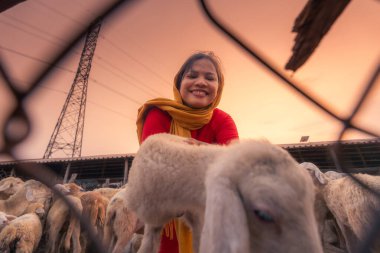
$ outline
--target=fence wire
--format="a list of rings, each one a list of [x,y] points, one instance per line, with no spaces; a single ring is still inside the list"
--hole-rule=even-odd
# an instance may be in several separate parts
[[[346,173],[351,177],[353,181],[365,189],[369,194],[373,194],[380,199],[380,193],[370,187],[346,170],[344,164],[341,141],[347,131],[353,129],[361,132],[373,137],[379,137],[379,134],[363,127],[354,122],[355,117],[370,94],[372,92],[380,73],[380,60],[378,63],[368,81],[363,86],[362,93],[357,95],[357,101],[354,108],[349,116],[344,118],[334,113],[333,107],[325,104],[322,99],[310,95],[297,81],[292,78],[281,68],[276,65],[256,48],[244,41],[239,35],[220,20],[218,20],[205,0],[199,0],[200,7],[211,24],[218,28],[221,33],[231,40],[247,54],[270,71],[274,76],[282,81],[287,86],[304,97],[305,101],[311,103],[325,113],[343,125],[342,129],[336,139],[336,144],[331,147],[336,167],[338,171]],[[36,75],[30,78],[32,81],[30,87],[25,90],[19,89],[17,83],[11,80],[9,72],[0,55],[0,74],[13,97],[17,101],[14,107],[7,113],[5,122],[0,126],[1,132],[5,143],[0,147],[0,154],[7,155],[17,161],[17,158],[14,152],[14,148],[26,139],[30,133],[32,128],[31,120],[24,107],[24,102],[36,89],[54,68],[78,43],[86,35],[89,28],[100,19],[110,18],[115,15],[116,11],[121,8],[130,8],[132,3],[138,2],[134,0],[119,0],[104,10],[94,19],[86,23],[89,24],[76,34],[67,35],[72,38],[63,49],[54,53],[50,57],[52,63],[46,67],[41,69]],[[102,244],[102,240],[99,240],[87,217],[83,217],[80,213],[68,200],[62,193],[53,187],[57,182],[52,181],[51,178],[56,178],[56,174],[42,164],[17,164],[15,170],[43,183],[52,189],[55,194],[64,199],[67,205],[72,209],[86,231],[91,242],[91,252],[106,252],[106,248]],[[374,210],[377,218],[371,224],[364,241],[359,246],[356,252],[370,252],[370,246],[375,242],[380,231],[380,210]]]
[[[288,86],[301,95],[309,102],[313,103],[314,105],[337,121],[341,122],[343,126],[340,133],[337,137],[336,144],[332,146],[332,151],[336,154],[335,159],[335,163],[338,171],[346,173],[350,176],[353,181],[365,189],[369,194],[373,194],[378,198],[380,198],[380,193],[370,187],[353,175],[342,166],[344,162],[342,158],[342,150],[341,141],[345,133],[350,129],[354,129],[374,137],[379,137],[379,135],[365,128],[359,126],[353,122],[353,120],[359,111],[364,102],[373,89],[379,76],[380,68],[380,63],[379,61],[371,77],[367,83],[363,85],[364,88],[362,94],[358,96],[358,101],[351,113],[347,118],[342,118],[333,112],[332,107],[323,104],[321,99],[311,96],[306,90],[299,88],[301,87],[296,81],[291,79],[284,71],[259,52],[259,50],[250,46],[235,32],[220,20],[218,20],[210,8],[204,0],[198,0],[205,15],[210,21],[214,25],[226,36],[229,38],[240,47],[249,55],[265,67]],[[358,253],[370,252],[370,247],[375,242],[380,231],[380,210],[373,210],[376,218],[371,224],[373,225],[366,231],[368,231],[365,239],[357,249]]]

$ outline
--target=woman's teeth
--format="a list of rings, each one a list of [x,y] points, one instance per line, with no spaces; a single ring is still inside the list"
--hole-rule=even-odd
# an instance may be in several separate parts
[[[206,96],[206,92],[205,91],[195,90],[191,92],[193,93],[191,94],[198,96]]]

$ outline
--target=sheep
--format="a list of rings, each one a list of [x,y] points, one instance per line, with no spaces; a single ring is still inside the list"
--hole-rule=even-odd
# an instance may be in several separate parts
[[[345,173],[341,173],[334,171],[327,171],[323,174],[326,176],[330,179],[333,179],[331,180],[341,178],[347,176],[347,174]]]
[[[126,247],[126,249],[125,253],[137,253],[141,245],[142,240],[143,236],[143,235],[136,233],[134,233],[131,238]]]
[[[10,220],[11,221],[18,217],[17,216],[11,215],[9,215],[5,213],[0,211],[0,233],[1,231],[5,226],[9,224]]]
[[[70,212],[70,208],[66,204],[63,199],[54,197],[55,199],[48,213],[46,221],[47,239],[47,253],[53,253],[57,252],[56,248],[60,240],[59,235],[65,223],[69,224],[66,231],[66,235],[64,239],[64,247],[67,252],[71,248],[70,243],[71,238],[73,245],[73,253],[80,253],[82,249],[81,250],[80,237],[80,225],[78,220],[72,212]],[[73,183],[69,183],[64,185],[60,184],[53,186],[62,193],[66,195],[66,197],[73,207],[74,206],[78,211],[82,212],[83,207],[80,198],[79,198],[83,189],[79,186]]]
[[[82,215],[88,217],[91,226],[95,231],[99,237],[103,237],[103,232],[106,215],[106,211],[109,201],[106,197],[103,197],[101,193],[97,191],[90,191],[88,192],[83,192],[80,196],[81,203],[83,207]],[[82,248],[85,249],[87,248],[87,232],[83,231],[81,233],[83,239],[82,242]]]
[[[136,232],[139,227],[142,227],[135,213],[130,210],[126,202],[126,194],[128,190],[128,185],[127,185],[113,196],[109,203],[107,207],[105,224],[104,229],[104,244],[109,246],[109,252],[116,253],[120,253],[124,251],[132,237],[134,232]]]
[[[104,226],[104,222],[106,214],[106,210],[108,203],[109,202],[107,198],[103,197],[99,192],[95,191],[89,191],[91,192],[86,192],[81,195],[80,198],[83,208],[83,214],[89,217],[90,221],[90,223],[97,232],[101,234]]]
[[[323,232],[321,235],[323,248],[325,253],[343,253],[347,252],[343,236],[339,228],[335,218],[331,217],[327,217],[325,221],[324,222],[324,227]]]
[[[360,243],[365,239],[366,233],[371,226],[373,221],[377,217],[380,210],[380,199],[373,194],[368,192],[355,182],[348,176],[335,179],[330,178],[320,171],[318,167],[311,163],[303,163],[302,166],[307,169],[313,178],[315,184],[320,192],[328,210],[332,213],[337,222],[339,229],[343,233],[344,243],[349,253],[354,252]],[[369,186],[375,192],[380,193],[380,176],[375,176],[364,174],[355,174],[354,176],[362,182]],[[380,252],[380,243],[377,241],[373,247],[373,252]]]
[[[236,145],[232,145],[208,169],[206,177],[206,199],[205,222],[202,234],[200,252],[286,252],[322,252],[322,245],[321,245],[314,214],[314,187],[312,181],[308,175],[286,151],[266,141],[247,140]]]
[[[22,179],[15,177],[10,176],[5,178],[0,181],[0,200],[4,200],[9,198],[9,197],[15,193],[20,189],[21,189],[24,183],[24,182]]]
[[[205,214],[205,227],[200,252],[251,252],[254,248],[261,252],[322,252],[313,211],[313,186],[310,178],[286,152],[268,143],[253,140],[240,143],[233,143],[228,146],[210,145],[189,145],[186,138],[165,134],[155,134],[146,139],[136,154],[130,170],[128,186],[129,190],[126,197],[128,205],[145,224],[144,236],[138,253],[157,252],[162,226],[172,219],[181,216],[191,227],[193,234],[193,251],[198,252]],[[209,187],[206,200],[205,177],[209,170],[222,171],[225,175],[223,183],[227,185],[212,184],[224,193],[219,195]],[[261,233],[251,226],[259,222],[258,227],[269,226]],[[241,197],[231,192],[233,186],[240,187]],[[243,200],[246,205],[248,216],[244,215]],[[257,197],[257,203],[251,201],[255,201],[249,197]],[[248,227],[243,221],[250,222]],[[234,212],[239,213],[238,218]]]
[[[15,247],[15,252],[31,253],[35,251],[40,241],[42,233],[42,226],[40,218],[44,215],[45,212],[43,203],[34,203],[30,205],[26,211],[26,213],[12,220],[0,233],[0,248],[1,252],[9,252]]]
[[[345,175],[342,173],[334,172],[330,171],[323,173],[313,164],[309,162],[304,162],[299,165],[307,170],[311,176],[312,179],[315,186],[315,201],[314,208],[318,226],[318,230],[321,238],[323,247],[325,252],[335,252],[341,250],[346,251],[346,243],[344,238],[338,226],[335,218],[328,208],[324,196],[323,187],[328,181],[343,177]]]
[[[118,188],[115,188],[101,187],[103,188],[99,188],[92,190],[95,192],[99,192],[101,195],[109,200],[118,192],[122,189]]]
[[[46,209],[47,209],[51,199],[52,195],[51,190],[46,186],[40,182],[35,180],[27,180],[23,185],[17,192],[5,200],[0,200],[0,210],[8,214],[19,216],[23,214],[29,205],[35,202],[43,203]]]
[[[195,245],[194,249],[198,249],[201,229],[203,222],[203,216],[205,201],[204,181],[207,164],[210,164],[223,150],[222,146],[212,145],[189,145],[186,138],[176,136],[167,134],[155,134],[146,139],[137,152],[134,159],[129,173],[128,190],[126,196],[128,207],[137,214],[138,218],[145,224],[144,231],[144,236],[139,253],[144,252],[157,252],[160,234],[164,225],[172,219],[181,216],[188,222],[193,231],[193,241]]]

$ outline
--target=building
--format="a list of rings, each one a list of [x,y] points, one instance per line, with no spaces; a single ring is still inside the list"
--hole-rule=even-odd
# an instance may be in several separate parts
[[[63,158],[37,159],[17,161],[0,162],[0,178],[12,175],[16,175],[26,179],[33,178],[32,172],[43,173],[48,177],[54,177],[50,180],[64,181],[67,182],[71,179],[80,184],[87,189],[91,189],[105,184],[112,187],[117,187],[127,182],[129,169],[134,158],[134,154],[123,154],[117,155],[92,156],[75,158]],[[338,146],[336,142],[315,142],[278,145],[286,150],[299,162],[311,162],[317,165],[322,171],[333,170],[338,170],[339,165],[344,170],[355,173],[366,173],[380,175],[380,138],[373,139],[342,141]],[[38,172],[41,167],[47,170]],[[46,171],[53,172],[50,174]]]

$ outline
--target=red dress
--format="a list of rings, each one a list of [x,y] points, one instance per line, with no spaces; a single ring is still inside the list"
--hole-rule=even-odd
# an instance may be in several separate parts
[[[236,126],[230,115],[223,111],[217,108],[215,108],[210,122],[199,129],[190,131],[192,138],[206,143],[223,144],[227,144],[234,139],[239,138]],[[171,117],[168,113],[161,110],[154,106],[146,115],[142,132],[142,142],[151,135],[159,133],[170,133]],[[173,240],[164,235],[161,238],[160,248],[159,253],[178,253],[178,242],[175,231]]]

